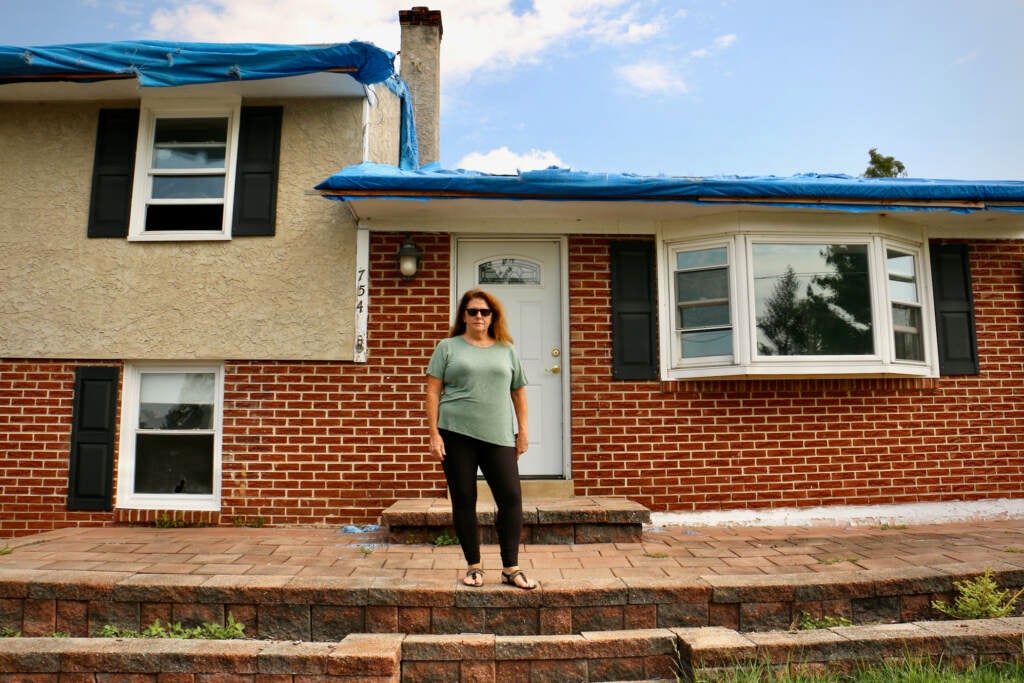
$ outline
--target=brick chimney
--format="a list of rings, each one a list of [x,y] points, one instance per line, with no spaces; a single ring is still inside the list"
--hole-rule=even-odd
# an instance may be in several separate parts
[[[421,165],[439,160],[440,72],[440,43],[443,31],[440,11],[420,6],[398,11],[401,30],[400,63],[400,75],[411,91],[419,151],[419,161]]]

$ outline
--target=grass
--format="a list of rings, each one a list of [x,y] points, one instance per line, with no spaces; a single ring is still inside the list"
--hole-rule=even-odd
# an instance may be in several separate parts
[[[697,683],[804,683],[1014,683],[1024,680],[1024,663],[1000,663],[986,662],[964,670],[959,670],[941,663],[914,659],[859,667],[851,673],[829,672],[811,672],[778,668],[765,664],[753,664],[737,667],[725,674],[717,674],[711,677],[696,676]]]
[[[852,622],[844,617],[825,615],[819,618],[812,617],[807,611],[801,613],[798,624],[798,630],[808,630],[827,629],[835,627],[851,626]]]
[[[100,632],[101,637],[124,638],[163,638],[186,639],[212,639],[219,640],[244,638],[244,624],[235,621],[233,615],[229,612],[226,625],[222,626],[218,624],[204,623],[190,628],[184,627],[179,623],[162,623],[159,619],[142,631],[138,632],[109,625],[105,625]]]

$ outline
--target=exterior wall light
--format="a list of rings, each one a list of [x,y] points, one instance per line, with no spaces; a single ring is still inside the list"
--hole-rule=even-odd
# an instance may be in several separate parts
[[[420,260],[423,255],[417,248],[411,237],[407,237],[402,243],[395,256],[398,263],[398,268],[403,280],[410,280],[414,277],[418,270]]]

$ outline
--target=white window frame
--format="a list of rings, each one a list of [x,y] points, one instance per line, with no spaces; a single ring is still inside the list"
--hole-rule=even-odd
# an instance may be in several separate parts
[[[164,364],[135,363],[126,364],[123,381],[120,438],[118,465],[117,507],[125,509],[143,509],[197,511],[219,511],[221,507],[224,380],[224,368],[222,363],[185,364],[172,363]],[[136,467],[135,456],[136,436],[138,431],[141,378],[144,373],[215,373],[215,387],[213,425],[212,493],[208,494],[167,494],[135,493],[134,488]]]
[[[917,301],[915,302],[894,298],[890,288],[891,283],[888,276],[888,267],[883,268],[887,295],[889,327],[889,338],[893,346],[893,354],[895,358],[895,335],[896,327],[893,317],[893,309],[895,304],[918,308],[920,312],[921,324],[920,334],[923,353],[925,362],[928,358],[928,310],[926,305],[924,281],[926,274],[924,250],[915,245],[894,240],[887,240],[883,247],[887,263],[889,249],[913,257],[915,262],[915,283],[917,291]],[[902,360],[898,362],[910,363],[915,361]]]
[[[669,249],[668,269],[670,274],[671,302],[669,326],[673,358],[682,358],[682,329],[677,327],[678,317],[678,303],[675,298],[676,294],[677,253],[696,251],[725,247],[726,251],[726,260],[730,316],[730,332],[732,336],[732,353],[727,355],[694,357],[684,363],[688,366],[694,367],[705,366],[717,366],[732,363],[737,351],[736,324],[737,319],[736,296],[738,289],[735,282],[736,274],[734,240],[711,239],[672,245]]]
[[[939,376],[926,235],[920,227],[891,224],[878,217],[836,218],[819,214],[814,217],[796,216],[788,220],[779,217],[742,214],[714,220],[703,219],[691,225],[676,225],[662,231],[661,242],[662,339],[662,376],[664,380],[737,377],[836,376],[887,376],[932,377]],[[867,245],[871,294],[873,353],[869,355],[829,356],[758,356],[754,292],[753,245],[765,243],[790,244],[862,244]],[[733,326],[733,355],[685,359],[681,355],[680,331],[676,329],[675,263],[676,253],[726,245],[729,251],[731,321]],[[887,259],[888,249],[914,256],[915,263],[924,357],[923,361],[896,359]]]
[[[241,97],[226,98],[178,100],[151,98],[144,99],[141,106],[133,185],[131,212],[128,241],[210,241],[231,239],[241,105]],[[157,120],[165,118],[188,118],[193,117],[226,117],[228,124],[225,157],[223,211],[221,230],[187,230],[145,231],[146,210],[151,198],[154,174],[153,163],[154,138]],[[182,200],[182,204],[197,204],[203,201],[191,200]],[[207,203],[221,203],[218,199]]]

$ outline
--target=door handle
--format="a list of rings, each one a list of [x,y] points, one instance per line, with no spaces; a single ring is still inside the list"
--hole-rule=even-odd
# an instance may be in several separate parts
[[[556,365],[546,369],[547,371],[552,373],[553,374],[559,374],[560,372],[560,366]]]

